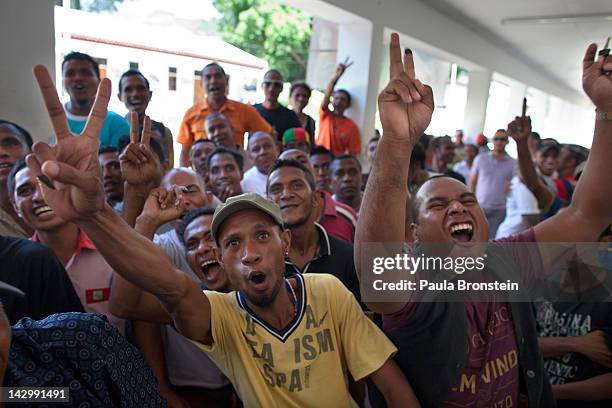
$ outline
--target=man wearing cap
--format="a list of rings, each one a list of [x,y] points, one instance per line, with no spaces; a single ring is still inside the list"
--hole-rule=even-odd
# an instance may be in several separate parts
[[[302,128],[292,128],[285,131],[282,136],[282,140],[283,150],[292,149],[297,149],[301,150],[307,154],[309,154],[311,149],[311,141],[310,136],[306,130]]]
[[[295,112],[283,106],[278,102],[278,98],[283,89],[284,83],[281,73],[277,69],[272,69],[265,73],[263,81],[261,86],[264,93],[265,99],[263,103],[255,104],[254,107],[258,112],[273,128],[279,141],[280,141],[286,130],[292,128],[300,128],[301,124]]]
[[[275,138],[268,133],[264,132],[257,132],[249,136],[248,143],[248,152],[254,166],[245,172],[241,184],[243,191],[256,193],[264,197],[266,196],[266,184],[269,172],[273,165],[279,154],[279,150]]]

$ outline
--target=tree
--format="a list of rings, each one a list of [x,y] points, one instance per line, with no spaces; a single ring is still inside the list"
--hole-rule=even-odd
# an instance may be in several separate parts
[[[217,22],[217,28],[223,39],[228,42],[258,57],[265,59],[271,67],[278,69],[283,75],[286,81],[293,81],[305,78],[308,51],[312,30],[311,18],[307,17],[299,10],[267,0],[214,0],[213,4],[222,16]]]

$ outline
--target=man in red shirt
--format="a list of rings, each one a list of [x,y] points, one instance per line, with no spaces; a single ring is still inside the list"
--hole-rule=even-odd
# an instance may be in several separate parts
[[[351,96],[348,91],[341,89],[335,90],[336,83],[346,70],[353,62],[347,64],[348,60],[343,63],[339,64],[337,68],[334,76],[328,85],[319,112],[319,133],[315,143],[324,146],[328,149],[335,155],[339,155],[347,153],[356,155],[361,153],[361,139],[359,129],[355,122],[344,115],[345,110],[349,108],[351,104]],[[333,93],[333,111],[329,111],[329,100]]]

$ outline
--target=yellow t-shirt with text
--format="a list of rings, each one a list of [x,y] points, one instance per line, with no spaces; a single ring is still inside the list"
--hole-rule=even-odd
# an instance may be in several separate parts
[[[296,275],[298,285],[295,291],[299,299],[297,317],[282,331],[276,330],[259,319],[250,310],[241,294],[234,292],[227,294],[205,291],[211,305],[211,328],[213,340],[212,347],[195,342],[204,350],[231,381],[246,407],[313,407],[317,406],[356,407],[348,391],[347,368],[356,381],[368,376],[378,369],[396,352],[396,348],[363,312],[355,298],[336,277],[326,274]]]

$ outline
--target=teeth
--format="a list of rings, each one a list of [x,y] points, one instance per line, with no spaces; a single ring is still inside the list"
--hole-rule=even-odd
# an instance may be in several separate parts
[[[39,207],[34,210],[35,215],[37,215],[37,216],[45,212],[49,212],[53,210],[50,207],[46,206],[41,206],[43,207]]]
[[[467,230],[471,232],[472,231],[472,227],[470,224],[466,223],[462,223],[460,224],[456,224],[452,226],[451,226],[450,230],[451,234],[459,230]]]
[[[201,263],[200,266],[203,268],[209,265],[216,264],[217,264],[217,261],[213,259],[209,260],[208,260]]]
[[[12,167],[12,164],[8,163],[1,163],[0,166],[0,168],[5,168]]]

